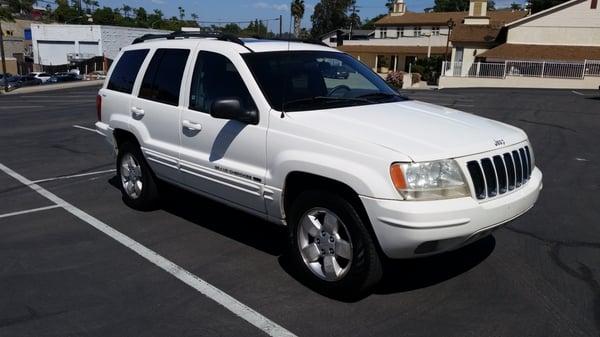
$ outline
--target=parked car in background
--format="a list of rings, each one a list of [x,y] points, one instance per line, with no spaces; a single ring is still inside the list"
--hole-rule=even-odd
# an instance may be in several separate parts
[[[12,90],[21,87],[20,78],[20,76],[9,76],[11,77],[7,77],[8,86],[8,90]],[[4,80],[3,81],[4,83]]]
[[[59,83],[76,81],[80,80],[79,76],[77,74],[73,73],[55,73],[48,81],[48,83]]]
[[[42,72],[32,72],[28,75],[31,75],[41,80],[43,84],[47,83],[50,78],[53,76],[48,73]]]
[[[7,77],[9,78],[13,76],[12,74],[8,73],[6,73]],[[3,80],[4,79],[4,75],[2,74],[0,74],[0,80]]]
[[[95,71],[91,73],[90,72],[89,77],[92,79],[102,80],[106,79],[106,72],[102,71]]]
[[[25,76],[20,76],[19,81],[21,84],[21,86],[28,86],[41,85],[43,82],[43,80],[39,78],[38,78],[34,75],[30,74]]]

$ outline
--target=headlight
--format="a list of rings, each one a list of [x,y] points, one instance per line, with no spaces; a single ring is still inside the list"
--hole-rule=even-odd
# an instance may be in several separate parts
[[[400,194],[407,200],[433,200],[466,197],[470,196],[470,192],[467,184],[459,165],[453,160],[441,160],[439,161],[416,163],[395,163],[391,165],[390,172],[393,183]]]

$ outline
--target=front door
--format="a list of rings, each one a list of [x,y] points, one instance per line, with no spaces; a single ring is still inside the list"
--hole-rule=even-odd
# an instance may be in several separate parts
[[[238,70],[239,66],[244,66],[241,57],[232,54],[230,58],[224,54],[200,51],[197,58],[191,79],[188,107],[182,109],[180,130],[181,142],[181,169],[184,183],[194,189],[230,202],[240,207],[264,213],[265,207],[263,196],[263,189],[266,172],[266,134],[268,121],[261,119],[257,125],[248,124],[237,121],[213,118],[210,114],[211,106],[217,99],[238,98],[244,109],[257,109],[255,102],[250,94],[243,78]],[[251,76],[248,71],[245,76]]]

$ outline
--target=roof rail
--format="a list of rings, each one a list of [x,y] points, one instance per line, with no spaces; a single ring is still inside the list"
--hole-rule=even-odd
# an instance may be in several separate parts
[[[244,46],[244,42],[236,36],[231,34],[217,33],[188,32],[178,31],[167,34],[146,34],[142,36],[135,39],[131,44],[138,44],[149,40],[160,39],[167,39],[169,40],[179,38],[214,38],[218,40],[232,42]]]
[[[290,39],[278,37],[271,38],[267,38],[258,36],[252,36],[252,38],[260,40],[283,41],[281,42],[297,42],[302,43],[313,44],[322,46],[331,47],[322,41],[317,39],[304,39],[292,38]]]

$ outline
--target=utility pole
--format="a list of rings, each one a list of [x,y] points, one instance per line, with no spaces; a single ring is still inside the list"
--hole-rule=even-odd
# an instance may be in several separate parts
[[[281,39],[282,35],[283,26],[282,21],[282,15],[280,15],[279,18],[279,36]]]
[[[350,23],[351,23],[349,35],[349,40],[352,40],[353,30],[354,23],[354,19],[356,15],[356,6],[354,3],[352,6],[352,13]]]
[[[3,32],[2,27],[0,21],[0,54],[2,66],[3,82],[5,90],[5,92],[8,92],[8,81],[6,68],[6,64],[4,46]]]

